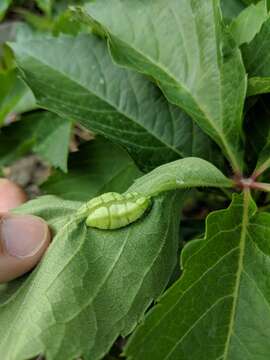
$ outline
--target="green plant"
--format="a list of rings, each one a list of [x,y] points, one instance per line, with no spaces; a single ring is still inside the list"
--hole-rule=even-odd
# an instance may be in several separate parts
[[[47,360],[101,359],[108,354],[119,335],[128,341],[122,350],[127,359],[184,360],[211,359],[236,360],[268,360],[270,353],[270,220],[269,207],[270,130],[269,111],[270,67],[268,51],[270,43],[270,21],[267,1],[223,1],[213,0],[100,0],[72,5],[67,11],[57,2],[38,1],[47,25],[46,30],[37,25],[36,13],[34,22],[26,18],[36,29],[19,25],[16,41],[10,41],[4,52],[12,58],[2,70],[25,87],[15,98],[7,87],[3,111],[6,116],[31,89],[37,103],[17,112],[21,118],[18,123],[3,127],[0,138],[15,134],[16,154],[8,154],[4,143],[0,147],[0,153],[5,165],[31,149],[58,168],[43,186],[44,195],[16,209],[16,213],[30,213],[43,217],[49,224],[54,234],[54,240],[43,260],[30,275],[0,288],[0,355],[6,360],[26,360],[43,353]],[[85,221],[97,197],[108,192],[123,194],[111,201],[101,222],[103,230],[86,226]],[[72,129],[78,123],[96,134],[95,139],[82,144],[78,152],[70,155],[67,167],[68,143]],[[133,209],[129,218],[127,199],[133,192],[146,201],[145,206]],[[32,142],[25,144],[25,129],[31,129]],[[110,230],[109,222],[113,215],[117,216],[116,229]],[[14,75],[19,71],[24,83]],[[118,210],[123,212],[123,224],[118,214]],[[114,347],[110,355],[119,356]],[[51,122],[58,126],[42,126]],[[206,228],[202,225],[207,214]],[[36,116],[40,122],[31,121]]]

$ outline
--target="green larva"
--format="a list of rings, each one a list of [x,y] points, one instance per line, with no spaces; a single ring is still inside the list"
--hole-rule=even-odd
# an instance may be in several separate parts
[[[95,198],[90,201],[86,204],[86,211],[87,215],[86,224],[87,226],[101,229],[118,229],[126,226],[140,218],[151,204],[150,198],[142,196],[135,192],[124,194],[120,194],[112,192],[109,192]]]

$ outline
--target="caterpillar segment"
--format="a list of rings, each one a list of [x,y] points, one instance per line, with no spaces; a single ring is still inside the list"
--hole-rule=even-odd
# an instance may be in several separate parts
[[[95,198],[86,204],[88,215],[86,221],[87,226],[100,229],[118,229],[126,226],[134,222],[140,218],[150,206],[151,202],[150,198],[141,195],[135,192],[125,194],[121,194],[110,192]]]

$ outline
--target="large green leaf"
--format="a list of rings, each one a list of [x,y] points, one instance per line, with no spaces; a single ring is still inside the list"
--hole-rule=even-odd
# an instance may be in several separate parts
[[[52,197],[44,197],[29,203],[20,209],[19,213],[31,213],[42,217],[47,220],[56,234],[52,243],[41,263],[29,276],[22,286],[0,305],[0,353],[3,359],[16,360],[23,360],[31,358],[41,353],[49,360],[73,360],[81,356],[86,360],[95,360],[103,357],[120,334],[125,335],[131,332],[153,300],[157,298],[164,289],[176,263],[178,239],[179,213],[183,197],[175,192],[163,197],[159,197],[154,200],[150,213],[138,222],[120,230],[104,231],[87,228],[83,220],[76,219],[70,208],[78,205]],[[66,212],[64,222],[62,214]]]
[[[246,90],[246,76],[239,49],[235,45],[222,23],[218,1],[208,0],[167,0],[142,0],[138,1],[130,0],[104,0],[87,4],[78,10],[83,20],[95,25],[97,31],[108,36],[111,52],[115,60],[120,64],[131,67],[154,78],[168,99],[185,110],[198,124],[205,131],[220,145],[235,170],[240,170],[242,161],[241,149],[242,113]]]
[[[263,25],[260,32],[256,36],[251,43],[244,45],[242,48],[243,57],[246,68],[249,75],[249,80],[248,95],[254,95],[259,94],[266,93],[270,92],[270,60],[269,56],[268,49],[270,45],[270,16],[268,19]]]
[[[55,167],[60,167],[63,171],[67,171],[67,161],[69,150],[69,144],[72,126],[72,121],[64,120],[56,115],[48,112],[36,112],[36,113],[22,117],[20,121],[16,122],[4,127],[0,131],[0,166],[8,165],[22,156],[32,150]]]
[[[208,186],[213,187],[220,187],[229,188],[233,186],[233,181],[227,178],[214,166],[210,163],[200,158],[191,157],[175,161],[171,163],[165,164],[155,169],[151,172],[137,179],[134,183],[127,191],[134,191],[148,196],[152,196],[159,193],[170,190],[197,187],[204,187]]]
[[[233,202],[229,209],[216,212],[210,215],[207,221],[207,233],[205,239],[197,242],[191,242],[182,255],[182,261],[183,273],[179,281],[174,284],[164,295],[132,337],[126,350],[129,359],[184,360],[194,359],[211,360],[221,359],[228,360],[241,360],[245,359],[268,360],[270,351],[269,337],[270,333],[270,295],[269,290],[270,268],[270,214],[264,213],[256,213],[255,203],[246,195],[244,201],[242,196],[236,195]]]
[[[60,171],[56,171],[42,187],[42,190],[50,194],[59,196],[65,199],[71,200],[86,201],[91,198],[102,194],[109,191],[124,192],[141,173],[125,150],[114,144],[102,138],[99,138],[81,146],[78,152],[70,155],[68,167],[68,175]]]
[[[66,36],[55,38],[46,37],[32,39],[12,45],[17,61],[23,72],[25,79],[35,94],[39,104],[63,116],[68,116],[81,122],[84,126],[125,146],[141,164],[154,167],[159,164],[192,154],[207,158],[212,157],[211,148],[209,141],[187,116],[176,107],[169,104],[158,89],[148,79],[134,72],[119,68],[112,61],[108,53],[104,42],[92,35],[82,35],[75,38]]]
[[[239,16],[235,19],[234,19],[230,25],[230,30],[237,44],[240,45],[250,42],[260,30],[263,24],[268,18],[268,12],[266,0],[261,0],[257,5],[252,4],[239,14]]]

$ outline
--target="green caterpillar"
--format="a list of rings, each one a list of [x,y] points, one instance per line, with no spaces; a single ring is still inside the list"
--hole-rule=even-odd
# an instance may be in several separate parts
[[[126,226],[140,218],[151,204],[150,198],[142,196],[135,192],[124,194],[120,194],[112,192],[108,192],[91,200],[85,205],[84,210],[87,216],[86,223],[87,226],[101,229],[118,229]]]

